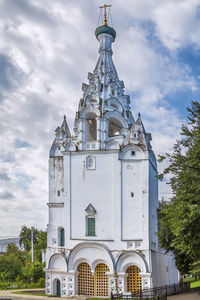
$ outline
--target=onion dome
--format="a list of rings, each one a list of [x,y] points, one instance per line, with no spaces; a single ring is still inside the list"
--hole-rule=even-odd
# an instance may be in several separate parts
[[[116,31],[111,27],[107,25],[103,25],[99,27],[95,30],[95,33],[97,39],[99,35],[102,34],[109,34],[113,37],[114,41],[116,36]]]

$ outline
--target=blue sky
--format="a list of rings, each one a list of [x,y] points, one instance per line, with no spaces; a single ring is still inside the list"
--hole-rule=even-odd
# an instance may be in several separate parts
[[[100,5],[105,3],[101,0],[28,0],[0,0],[0,31],[1,35],[0,52],[0,140],[1,144],[0,159],[0,235],[13,235],[18,234],[23,224],[45,229],[48,222],[47,201],[48,203],[48,153],[54,137],[54,131],[62,122],[65,113],[71,130],[81,94],[82,81],[87,83],[87,73],[94,69],[98,56],[98,43],[94,34],[98,19]],[[146,130],[151,132],[153,138],[152,145],[156,154],[170,151],[179,135],[181,124],[186,121],[186,107],[194,100],[200,100],[200,0],[107,0],[107,4],[112,4],[112,18],[117,37],[113,47],[113,57],[120,79],[124,81],[127,94],[131,95],[133,113],[135,118],[140,111]],[[160,197],[170,198],[170,188],[163,183],[160,186]]]

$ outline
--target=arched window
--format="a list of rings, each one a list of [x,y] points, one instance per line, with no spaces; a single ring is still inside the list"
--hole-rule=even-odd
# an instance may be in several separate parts
[[[96,235],[95,228],[95,217],[87,216],[86,219],[86,235],[89,236],[94,236]]]
[[[64,228],[59,228],[58,231],[58,246],[64,246],[65,244],[65,237]]]
[[[96,120],[94,119],[90,120],[88,120],[89,128],[89,141],[95,141],[97,138],[97,127]]]
[[[93,113],[89,113],[86,118],[87,122],[86,129],[86,140],[89,141],[96,141],[97,139],[97,126],[96,115]]]
[[[118,109],[118,106],[115,104],[112,103],[110,104],[113,108]]]
[[[119,135],[119,132],[122,128],[122,126],[119,120],[112,118],[111,117],[109,124],[109,128],[108,133],[109,137],[116,136],[114,135]]]

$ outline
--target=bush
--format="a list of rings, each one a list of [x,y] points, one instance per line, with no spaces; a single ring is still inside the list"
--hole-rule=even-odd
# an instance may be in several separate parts
[[[42,263],[41,263],[37,261],[33,263],[32,266],[32,274],[33,282],[37,283],[40,278],[44,277],[44,273]]]
[[[8,282],[0,282],[0,289],[9,289],[10,287],[10,283]]]
[[[44,278],[40,278],[38,281],[39,287],[44,288],[45,286],[45,279]]]

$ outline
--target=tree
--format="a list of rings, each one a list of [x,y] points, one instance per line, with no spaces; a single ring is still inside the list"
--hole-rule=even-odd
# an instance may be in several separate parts
[[[38,282],[39,279],[44,277],[44,275],[43,266],[41,262],[37,261],[38,262],[34,262],[32,266],[32,274],[33,282]]]
[[[181,133],[182,137],[174,146],[173,153],[171,154],[166,153],[164,156],[160,156],[159,162],[165,159],[169,159],[169,165],[159,177],[161,180],[166,173],[171,175],[169,182],[173,191],[173,196],[170,203],[162,206],[161,217],[159,223],[159,241],[162,247],[168,251],[172,250],[174,253],[177,266],[182,273],[186,273],[192,271],[194,265],[199,265],[198,263],[200,255],[200,240],[199,236],[200,228],[200,102],[192,102],[191,108],[188,108],[188,124],[182,126]]]
[[[6,253],[8,256],[13,254],[14,255],[24,264],[28,257],[28,254],[26,252],[22,251],[17,247],[15,243],[9,243],[7,248],[7,252]]]
[[[3,254],[5,255],[0,256],[0,273],[4,273],[1,275],[4,276],[6,280],[13,281],[15,281],[16,277],[21,275],[22,268],[23,264],[21,260],[14,254],[13,253],[9,255],[7,254]]]
[[[7,247],[7,253],[8,255],[13,254],[14,254],[18,255],[20,251],[18,247],[17,247],[15,243],[9,243]]]
[[[19,242],[20,246],[23,245],[25,250],[28,252],[30,252],[31,248],[31,228],[29,228],[25,225],[23,225],[21,229],[20,236],[19,234],[20,239]],[[34,228],[33,229],[33,241],[35,245],[36,242],[36,233],[38,230]]]
[[[43,270],[44,266],[42,263],[41,250],[46,248],[47,239],[47,235],[45,231],[41,231],[34,228],[33,229],[34,253],[34,263],[32,263],[31,258],[30,249],[31,251],[31,229],[24,225],[21,230],[20,235],[20,245],[24,245],[25,251],[22,251],[13,243],[8,244],[7,250],[6,254],[0,255],[0,281],[9,281],[11,282],[16,281],[23,280],[23,282],[32,282],[30,281],[37,282],[40,278],[41,285],[43,285],[44,272]]]
[[[32,266],[31,261],[29,261],[27,260],[22,268],[22,276],[21,276],[23,281],[30,283],[32,278]]]
[[[42,250],[46,249],[47,243],[47,235],[46,231],[39,230],[33,227],[33,235],[34,253],[34,257],[41,262],[42,260],[41,250]],[[24,249],[28,252],[32,251],[31,250],[31,228],[29,228],[25,225],[23,225],[21,229],[20,235],[20,239],[19,241],[20,245],[24,244]]]

